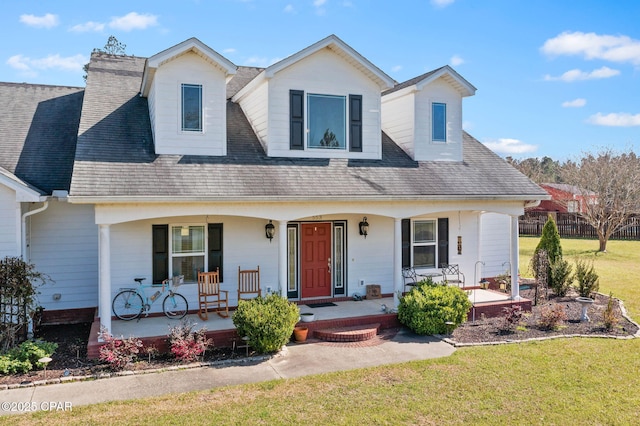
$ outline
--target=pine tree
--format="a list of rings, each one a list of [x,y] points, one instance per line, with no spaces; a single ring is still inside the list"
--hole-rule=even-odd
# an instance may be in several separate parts
[[[541,250],[545,250],[549,258],[549,263],[552,264],[563,257],[560,237],[557,226],[551,214],[549,214],[548,219],[543,228],[539,244],[537,246],[534,252],[535,253]]]

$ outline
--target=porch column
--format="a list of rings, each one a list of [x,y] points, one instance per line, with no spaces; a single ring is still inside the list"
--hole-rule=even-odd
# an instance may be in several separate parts
[[[394,218],[394,247],[393,251],[394,255],[393,270],[394,296],[394,307],[398,308],[400,300],[400,295],[403,293],[404,281],[402,277],[402,218]]]
[[[280,220],[278,223],[278,277],[280,293],[283,298],[287,299],[287,220]]]
[[[511,292],[513,300],[520,300],[518,275],[519,259],[519,231],[518,216],[512,215],[511,218],[511,256],[510,261],[511,271]]]
[[[111,263],[110,258],[110,225],[100,224],[99,227],[99,311],[100,325],[106,328],[109,333],[111,333],[111,280],[110,267]]]

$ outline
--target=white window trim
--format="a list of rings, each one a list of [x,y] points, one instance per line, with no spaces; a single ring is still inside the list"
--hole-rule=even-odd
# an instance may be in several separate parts
[[[191,135],[193,136],[204,135],[206,127],[205,101],[206,97],[205,84],[201,83],[197,83],[185,81],[180,81],[178,84],[178,112],[177,116],[178,122],[178,133],[184,135]],[[182,89],[184,85],[193,86],[200,86],[201,92],[201,130],[184,130],[182,126],[183,116],[183,106]]]
[[[169,261],[168,269],[170,278],[173,276],[173,259],[181,257],[190,257],[203,256],[203,272],[207,271],[208,233],[207,225],[203,223],[169,223],[169,245],[168,249]],[[203,228],[204,248],[203,252],[174,253],[173,244],[173,229],[177,227],[188,227],[190,226],[199,226]],[[196,282],[185,282],[185,284],[192,284]]]
[[[304,100],[305,114],[304,112],[305,141],[304,148],[307,150],[321,152],[348,152],[349,150],[350,137],[349,132],[349,120],[350,114],[349,95],[311,92],[305,92]],[[309,146],[309,136],[310,132],[309,123],[309,119],[308,121],[310,111],[309,104],[309,96],[315,96],[320,96],[339,97],[344,100],[345,108],[344,122],[345,136],[345,146],[341,148],[331,148],[313,147]]]
[[[432,143],[445,144],[449,142],[448,126],[449,104],[444,100],[436,99],[432,99],[430,103],[430,127],[429,129],[430,139]],[[444,128],[445,138],[444,140],[434,139],[434,122],[433,109],[435,104],[441,104],[445,106]]]
[[[423,218],[419,219],[415,219],[411,221],[411,265],[418,269],[438,269],[438,219],[428,218]],[[425,247],[427,246],[433,246],[435,249],[434,255],[435,265],[433,266],[416,265],[414,257],[414,247]],[[421,222],[433,222],[434,226],[434,242],[415,242],[415,224]]]

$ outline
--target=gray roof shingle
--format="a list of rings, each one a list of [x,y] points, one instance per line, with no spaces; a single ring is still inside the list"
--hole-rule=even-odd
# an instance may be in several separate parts
[[[37,189],[43,194],[50,194],[54,190],[69,190],[74,157],[83,96],[83,88],[9,83],[0,83],[0,166]]]

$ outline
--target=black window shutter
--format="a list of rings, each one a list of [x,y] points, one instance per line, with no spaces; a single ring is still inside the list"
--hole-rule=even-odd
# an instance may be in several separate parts
[[[290,90],[290,150],[304,150],[304,92],[297,90]]]
[[[402,267],[411,267],[411,234],[410,219],[402,219],[401,223],[402,245]]]
[[[168,235],[168,225],[152,225],[152,276],[153,284],[160,284],[164,280],[168,278],[168,264],[169,260],[168,245],[169,240]]]
[[[440,266],[449,263],[449,229],[448,218],[438,218],[438,261]]]
[[[350,127],[349,151],[354,152],[362,152],[362,95],[349,95]]]
[[[219,268],[220,274],[220,281],[223,282],[223,225],[220,223],[216,224],[208,224],[208,271],[212,272]]]

